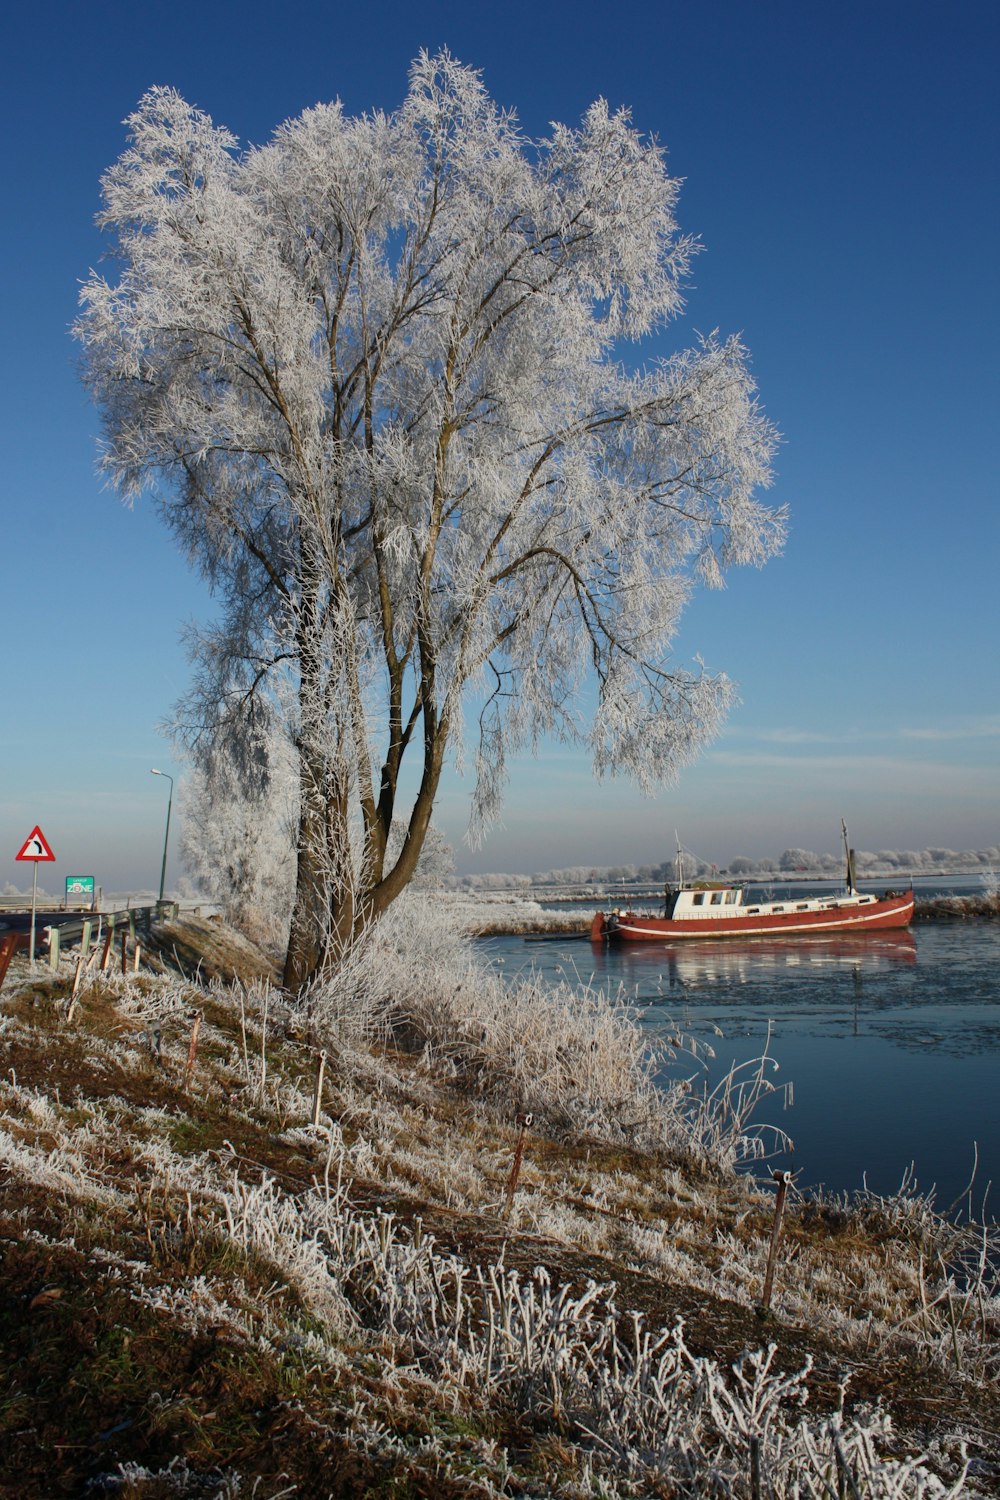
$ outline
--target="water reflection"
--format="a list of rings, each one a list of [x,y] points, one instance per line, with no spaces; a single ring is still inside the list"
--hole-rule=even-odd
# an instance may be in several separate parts
[[[1000,921],[921,923],[913,933],[845,934],[795,939],[735,939],[608,949],[570,940],[526,946],[519,938],[492,940],[482,948],[511,975],[526,966],[552,981],[590,980],[625,997],[653,1039],[678,1029],[715,1049],[706,1075],[710,1084],[729,1067],[759,1055],[765,1044],[781,1066],[777,1081],[794,1082],[794,1106],[786,1112],[774,1105],[773,1120],[794,1135],[796,1152],[773,1165],[801,1169],[803,1186],[825,1183],[835,1189],[858,1189],[864,1176],[877,1191],[892,1191],[912,1162],[923,1189],[936,1182],[944,1204],[963,1190],[975,1149],[980,1163],[977,1196],[990,1179],[1000,1185]]]
[[[918,945],[910,932],[803,936],[791,941],[788,937],[685,941],[659,944],[624,945],[618,949],[594,948],[594,972],[637,987],[640,994],[650,995],[651,990],[703,988],[721,983],[742,985],[769,975],[794,976],[792,972],[813,967],[850,969],[860,975],[899,965],[915,965]]]

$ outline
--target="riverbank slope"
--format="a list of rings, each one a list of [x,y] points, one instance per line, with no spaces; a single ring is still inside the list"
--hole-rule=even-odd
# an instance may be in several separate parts
[[[261,982],[199,984],[186,972],[83,973],[67,958],[58,973],[30,976],[19,958],[0,999],[0,1150],[6,1187],[0,1210],[0,1338],[5,1358],[0,1494],[174,1495],[559,1496],[702,1495],[713,1472],[737,1495],[805,1493],[802,1476],[860,1495],[1000,1492],[1000,1308],[979,1230],[945,1221],[921,1198],[808,1201],[791,1192],[777,1243],[770,1308],[761,1310],[776,1199],[734,1170],[754,1136],[736,1095],[721,1108],[651,1086],[625,1015],[596,996],[554,996],[477,977],[426,916],[387,922],[376,950],[296,1004]],[[160,953],[197,951],[199,922],[159,933]],[[222,947],[219,923],[203,923],[205,944]]]

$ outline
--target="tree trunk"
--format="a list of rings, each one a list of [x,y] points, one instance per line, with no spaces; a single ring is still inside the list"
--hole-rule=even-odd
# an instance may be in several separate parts
[[[298,992],[317,971],[324,951],[327,929],[328,893],[328,873],[325,832],[320,815],[304,798],[299,820],[296,889],[283,976],[284,989]]]
[[[449,730],[449,720],[446,716],[436,726],[427,743],[424,772],[402,848],[392,868],[366,893],[363,902],[359,901],[354,926],[354,938],[358,938],[372,921],[377,920],[407,886],[414,875],[425,843],[440,779]]]
[[[337,760],[317,755],[314,760],[300,747],[300,812],[296,892],[283,978],[285,989],[300,992],[323,968],[334,966],[405,889],[415,872],[425,842],[442,769],[450,722],[446,716],[429,730],[425,744],[424,772],[400,853],[389,871],[382,869],[386,830],[371,830],[382,835],[373,856],[362,857],[360,875],[355,871],[350,842],[350,777],[345,767],[338,775]],[[383,805],[391,806],[383,788]]]

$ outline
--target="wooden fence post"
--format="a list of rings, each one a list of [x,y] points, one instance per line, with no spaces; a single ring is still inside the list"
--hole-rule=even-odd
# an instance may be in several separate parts
[[[184,1078],[184,1085],[185,1091],[189,1086],[192,1078],[196,1060],[199,1034],[202,1018],[202,1011],[192,1011],[191,1016],[193,1023],[188,1056]]]
[[[313,1126],[318,1126],[321,1110],[323,1081],[327,1054],[325,1050],[321,1050],[317,1056],[317,1067],[315,1083],[312,1122]]]
[[[772,1293],[777,1252],[787,1192],[792,1180],[792,1173],[788,1171],[773,1171],[772,1175],[777,1187],[774,1214],[760,1311],[765,1315],[769,1312]]]
[[[106,972],[110,962],[111,951],[114,939],[115,925],[112,917],[109,915],[106,927],[105,937],[100,966],[101,972]]]
[[[11,932],[0,939],[0,988],[2,988],[17,942],[18,934]]]
[[[526,1132],[532,1121],[532,1113],[524,1113],[517,1116],[517,1122],[520,1128],[510,1175],[508,1181],[503,1216],[506,1220],[510,1214],[517,1186],[524,1153]]]

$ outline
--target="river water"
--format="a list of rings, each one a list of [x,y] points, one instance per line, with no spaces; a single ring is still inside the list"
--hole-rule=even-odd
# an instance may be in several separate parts
[[[533,967],[543,979],[592,981],[616,993],[621,989],[653,1041],[679,1030],[716,1054],[701,1067],[685,1054],[669,1067],[674,1076],[693,1077],[698,1088],[716,1083],[733,1064],[748,1063],[767,1047],[778,1068],[767,1075],[778,1090],[757,1109],[757,1124],[780,1126],[795,1145],[770,1157],[765,1167],[793,1169],[799,1189],[894,1191],[911,1165],[921,1191],[935,1188],[935,1203],[944,1210],[963,1194],[979,1156],[971,1200],[977,1215],[984,1212],[1000,1219],[1000,921],[974,920],[920,922],[909,932],[819,938],[728,940],[604,948],[577,940],[528,943],[520,937],[484,940],[485,955],[510,975]],[[782,1084],[792,1084],[792,1101],[788,1105]]]

